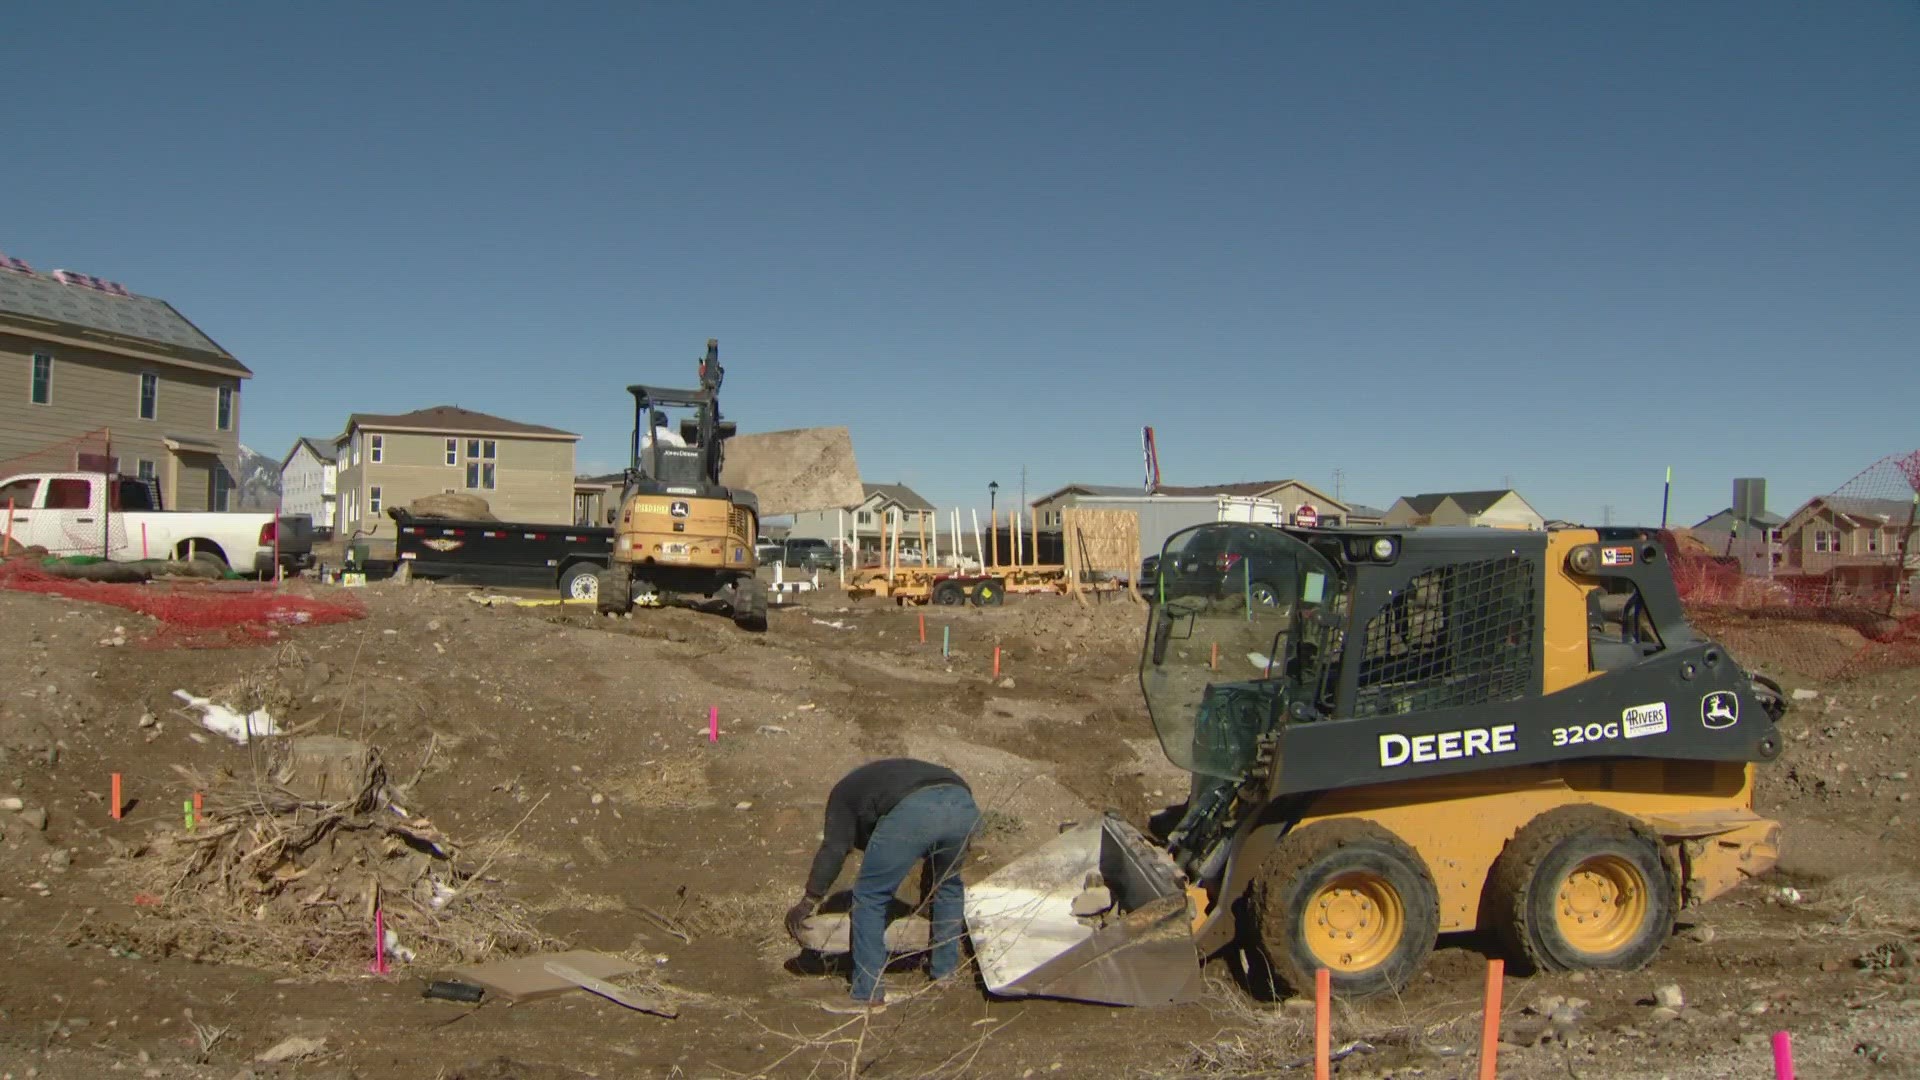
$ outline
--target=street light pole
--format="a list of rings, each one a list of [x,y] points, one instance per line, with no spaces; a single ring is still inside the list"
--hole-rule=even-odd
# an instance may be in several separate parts
[[[996,481],[990,481],[989,486],[990,505],[989,526],[989,536],[995,544],[995,548],[992,565],[997,565],[998,539],[998,527],[996,513],[997,491],[999,486]],[[983,552],[982,557],[985,564],[985,556]]]

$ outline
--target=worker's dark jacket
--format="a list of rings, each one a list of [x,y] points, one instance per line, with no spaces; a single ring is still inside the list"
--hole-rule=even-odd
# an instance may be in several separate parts
[[[851,849],[864,851],[877,823],[901,801],[920,790],[937,785],[953,785],[968,789],[964,779],[948,768],[915,759],[884,759],[855,768],[832,788],[827,804],[823,841],[815,857],[806,888],[806,896],[822,899],[835,881]]]

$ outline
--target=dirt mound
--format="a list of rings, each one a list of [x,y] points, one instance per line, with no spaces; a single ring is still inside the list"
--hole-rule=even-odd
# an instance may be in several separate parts
[[[500,520],[492,514],[489,502],[481,497],[467,494],[444,493],[425,496],[412,501],[405,509],[413,517],[484,521],[495,521]]]
[[[523,952],[548,944],[518,908],[488,894],[478,871],[463,867],[460,849],[430,822],[397,804],[377,749],[339,738],[308,738],[283,743],[272,770],[247,781],[229,775],[195,784],[206,796],[200,820],[120,852],[130,864],[129,877],[143,886],[135,901],[141,913],[128,932],[143,950],[305,972],[357,973],[371,961],[376,908],[384,921],[396,965],[474,963],[498,951]]]

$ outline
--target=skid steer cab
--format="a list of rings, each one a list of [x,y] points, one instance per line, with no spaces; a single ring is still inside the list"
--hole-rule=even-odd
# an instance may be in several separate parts
[[[1375,533],[1218,523],[1178,532],[1166,542],[1151,589],[1139,684],[1164,753],[1192,775],[1190,797],[1142,830],[1111,814],[1076,827],[968,888],[966,922],[990,992],[1133,1005],[1181,1003],[1198,995],[1202,962],[1227,950],[1256,949],[1284,983],[1301,990],[1326,968],[1336,993],[1353,998],[1400,989],[1423,967],[1440,932],[1487,931],[1521,970],[1634,969],[1651,961],[1671,932],[1678,908],[1707,901],[1775,865],[1779,826],[1753,812],[1754,764],[1777,757],[1784,696],[1686,623],[1658,533],[1635,529],[1506,530],[1437,528]]]

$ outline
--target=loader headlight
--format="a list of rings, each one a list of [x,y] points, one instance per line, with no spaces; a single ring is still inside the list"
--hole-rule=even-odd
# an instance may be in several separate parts
[[[1395,541],[1389,537],[1378,537],[1372,544],[1372,555],[1375,560],[1382,561],[1392,560],[1396,551]]]

